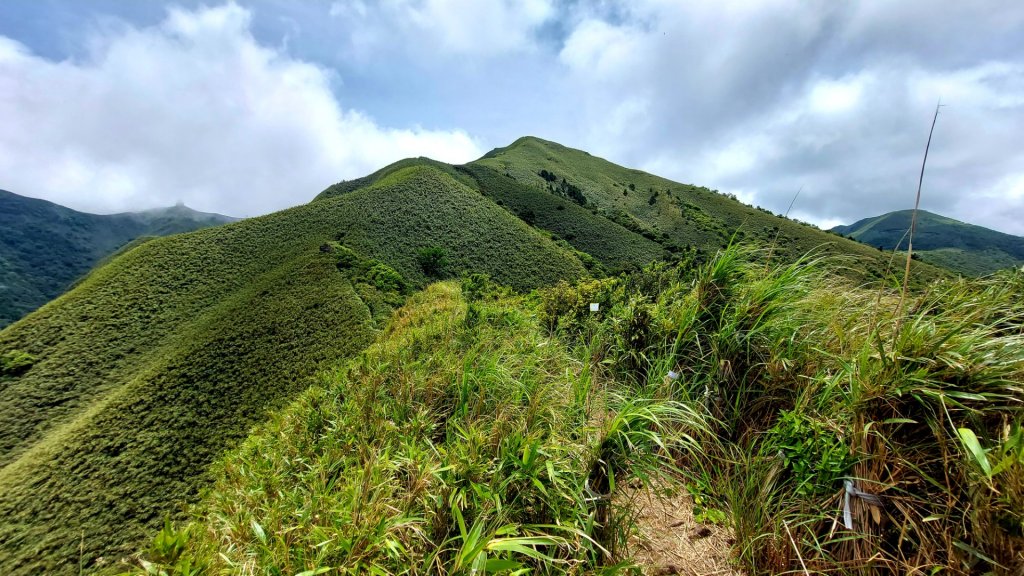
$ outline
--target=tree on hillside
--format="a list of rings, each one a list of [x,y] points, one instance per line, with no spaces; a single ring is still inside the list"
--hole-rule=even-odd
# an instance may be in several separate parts
[[[439,247],[433,246],[420,249],[417,254],[417,261],[426,275],[432,277],[441,277],[442,274],[447,264],[447,254],[445,250]]]

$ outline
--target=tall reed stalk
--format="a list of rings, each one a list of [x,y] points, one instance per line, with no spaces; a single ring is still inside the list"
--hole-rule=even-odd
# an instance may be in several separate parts
[[[903,317],[902,313],[908,289],[911,263],[913,252],[913,240],[916,227],[916,219],[920,203],[923,178],[929,150],[941,103],[940,101],[936,106],[928,138],[919,176],[919,182],[916,195],[915,206],[913,211],[908,241],[908,246],[904,276],[901,294],[897,310],[897,321],[895,333],[898,333],[902,323]]]

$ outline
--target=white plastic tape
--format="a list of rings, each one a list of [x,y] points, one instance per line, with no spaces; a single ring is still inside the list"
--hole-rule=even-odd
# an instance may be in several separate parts
[[[852,493],[855,489],[851,480],[846,480],[845,483],[843,516],[844,520],[844,525],[847,530],[852,530],[853,528],[852,513],[850,505],[851,497]]]
[[[859,497],[870,505],[878,506],[882,506],[882,501],[880,497],[874,494],[867,493],[857,489],[852,480],[844,480],[845,491],[844,496],[844,506],[843,515],[845,528],[849,530],[853,529],[852,513],[850,505],[851,497]]]

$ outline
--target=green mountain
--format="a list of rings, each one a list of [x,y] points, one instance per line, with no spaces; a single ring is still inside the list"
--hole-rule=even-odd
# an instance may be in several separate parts
[[[598,272],[634,271],[653,259],[676,260],[693,256],[702,261],[733,241],[744,241],[774,247],[773,256],[790,262],[813,250],[849,259],[843,273],[861,281],[885,277],[889,268],[889,254],[810,225],[781,217],[704,187],[679,183],[615,164],[582,151],[534,137],[522,137],[509,146],[493,150],[480,159],[463,166],[449,166],[425,158],[403,160],[366,177],[328,187],[319,197],[338,196],[412,164],[425,163],[439,167],[527,222],[552,234],[554,238],[593,258],[588,267],[599,264]],[[941,277],[946,273],[930,265],[915,263],[914,281],[925,282]]]
[[[262,217],[145,242],[126,251],[93,272],[75,288],[0,333],[0,353],[11,359],[16,351],[35,360],[28,369],[10,370],[0,378],[0,560],[8,574],[74,573],[82,553],[89,568],[133,551],[151,528],[197,492],[207,467],[272,409],[312,383],[320,370],[365,348],[379,324],[410,288],[428,280],[418,260],[422,249],[434,247],[447,251],[445,272],[479,271],[520,290],[584,276],[586,270],[574,254],[444,173],[426,167],[410,167],[355,192]]]
[[[526,138],[462,167],[423,159],[407,159],[359,180],[332,185],[311,203],[265,216],[129,245],[56,299],[0,332],[0,564],[10,574],[101,572],[138,549],[167,514],[177,518],[213,478],[210,466],[300,392],[330,376],[334,366],[361,355],[406,298],[437,279],[479,272],[517,292],[639,269],[652,261],[712,262],[715,252],[736,236],[774,249],[770,256],[778,263],[791,262],[813,248],[841,257],[842,270],[861,282],[885,274],[886,257],[874,249],[765,212],[703,188],[671,182],[538,139]],[[428,363],[440,332],[428,330],[402,342],[413,361]],[[527,368],[545,382],[564,371],[565,357]],[[508,377],[507,351],[497,350],[487,362],[495,377]],[[915,262],[914,279],[924,282],[944,275],[937,268]],[[515,329],[516,314],[494,313],[495,330]],[[522,434],[544,434],[543,423],[527,420]],[[477,345],[462,340],[451,343],[451,357]],[[466,372],[462,385],[468,395],[477,381]],[[531,346],[549,346],[529,328]],[[436,378],[458,377],[456,372],[437,372]],[[276,490],[270,477],[260,490]]]
[[[922,260],[970,276],[986,275],[1002,269],[1024,265],[1024,238],[1003,233],[922,210],[918,210],[913,248]],[[835,226],[833,231],[869,245],[891,250],[899,246],[905,249],[907,244],[906,234],[911,224],[913,210],[903,210],[860,220],[848,226]]]
[[[140,212],[105,215],[82,213],[47,201],[25,197],[0,189],[0,227],[4,232],[0,239],[0,329],[56,297],[101,261],[133,241],[148,237],[169,235],[234,221],[231,217],[195,211],[182,205]]]

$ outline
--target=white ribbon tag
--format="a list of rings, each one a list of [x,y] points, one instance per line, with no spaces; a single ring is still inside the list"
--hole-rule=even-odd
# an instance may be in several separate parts
[[[861,491],[855,487],[851,480],[844,480],[845,491],[844,496],[844,508],[843,512],[845,528],[849,530],[853,529],[852,513],[850,505],[851,497],[859,497],[870,505],[881,507],[883,502],[879,496]]]

